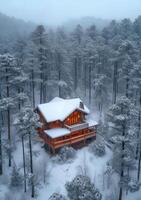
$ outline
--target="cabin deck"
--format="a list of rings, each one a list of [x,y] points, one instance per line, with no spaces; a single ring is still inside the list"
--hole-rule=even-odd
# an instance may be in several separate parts
[[[89,130],[89,128],[81,130],[81,132],[79,129],[79,132],[77,131],[72,132],[68,135],[63,136],[58,138],[53,138],[55,139],[50,138],[49,136],[42,133],[42,134],[39,135],[44,139],[45,143],[49,145],[50,149],[51,148],[54,152],[55,150],[67,145],[68,146],[70,146],[76,143],[80,142],[84,142],[85,145],[86,140],[90,138],[94,138],[95,140],[96,136],[96,131],[92,126]]]

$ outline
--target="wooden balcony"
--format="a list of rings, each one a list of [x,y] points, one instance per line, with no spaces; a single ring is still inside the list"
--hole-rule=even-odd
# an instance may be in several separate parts
[[[70,145],[78,142],[84,141],[84,143],[87,139],[91,138],[95,138],[96,137],[96,133],[95,131],[91,131],[91,132],[83,134],[78,135],[76,136],[72,136],[71,138],[71,134],[68,138],[64,139],[61,139],[57,141],[47,141],[47,142],[52,148],[56,149],[66,145]]]

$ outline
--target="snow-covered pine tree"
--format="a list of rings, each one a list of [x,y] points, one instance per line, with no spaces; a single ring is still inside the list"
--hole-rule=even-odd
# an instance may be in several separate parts
[[[0,110],[5,111],[7,116],[7,120],[8,138],[7,136],[8,142],[8,147],[9,167],[11,166],[11,130],[11,110],[14,106],[14,99],[11,93],[12,93],[11,82],[14,78],[16,73],[17,73],[17,68],[15,59],[12,55],[8,54],[3,54],[5,55],[0,55],[0,71],[1,87],[3,88],[0,101]]]
[[[38,59],[37,54],[38,56],[38,50],[36,44],[35,45],[33,41],[28,40],[28,42],[25,48],[25,58],[23,62],[23,67],[24,71],[27,75],[29,78],[27,86],[28,87],[28,91],[30,95],[31,100],[33,108],[35,108],[35,105],[36,101],[35,96],[37,96],[36,91],[37,93],[38,87],[36,87],[40,84],[40,80],[39,76],[40,72],[40,68],[39,66]]]
[[[123,83],[125,83],[125,87],[123,93],[125,90],[125,95],[130,98],[132,96],[130,87],[131,81],[131,77],[132,71],[134,67],[134,66],[139,54],[139,51],[137,51],[135,45],[131,42],[128,40],[124,40],[126,41],[122,42],[119,48],[120,58],[120,62],[121,66],[119,76],[120,76],[119,79],[122,85],[121,88],[123,88]]]
[[[89,35],[89,31],[87,29],[88,33],[85,33],[90,37],[84,37],[84,42],[82,52],[83,57],[82,64],[82,69],[83,75],[82,73],[82,78],[81,83],[82,81],[82,87],[81,85],[82,91],[84,88],[84,95],[86,98],[87,92],[87,88],[88,90],[88,97],[89,105],[91,105],[93,89],[94,76],[95,72],[95,68],[98,56],[97,54],[96,47],[94,47],[95,43],[95,41],[93,41]]]
[[[134,91],[133,95],[133,99],[138,108],[138,115],[137,132],[137,139],[136,137],[137,142],[136,153],[136,157],[138,160],[138,166],[137,175],[137,179],[140,180],[141,163],[141,60],[139,60],[134,67],[134,69],[132,71],[132,83]]]
[[[47,52],[48,54],[47,47],[47,34],[45,29],[43,25],[38,25],[40,26],[37,26],[35,30],[33,32],[31,36],[31,40],[33,41],[36,46],[37,50],[37,55],[36,55],[38,59],[38,65],[40,72],[40,78],[39,76],[40,84],[40,103],[43,103],[43,99],[45,99],[44,94],[45,96],[45,92],[44,90],[45,86],[46,76],[48,72],[47,63],[48,62],[47,59]]]
[[[54,50],[55,66],[55,70],[57,74],[57,79],[58,93],[59,97],[63,97],[64,98],[70,96],[70,95],[72,92],[72,77],[71,73],[72,69],[70,68],[72,68],[70,64],[70,60],[68,56],[68,46],[69,44],[67,36],[63,29],[59,28],[56,32],[56,42],[54,46]]]
[[[30,174],[31,192],[31,197],[34,197],[35,195],[35,190],[34,177],[33,164],[33,160],[32,143],[32,136],[35,136],[36,129],[40,127],[41,125],[39,121],[39,116],[33,111],[31,107],[27,106],[23,108],[22,108],[20,113],[18,114],[17,118],[14,123],[18,128],[18,132],[22,138],[23,141],[25,135],[28,135],[29,150],[30,164]],[[22,145],[23,149],[23,155],[24,173],[25,176],[24,179],[26,185],[25,163],[25,158],[24,145]]]
[[[70,50],[71,61],[73,70],[72,71],[73,74],[74,88],[75,93],[77,89],[78,89],[79,85],[79,77],[81,77],[82,65],[82,47],[83,33],[84,35],[83,29],[81,25],[77,25],[73,31],[70,36],[71,41]]]
[[[122,200],[123,192],[123,187],[127,188],[128,186],[128,182],[130,181],[130,177],[129,170],[133,168],[134,167],[135,155],[135,139],[134,124],[137,116],[137,112],[134,106],[128,98],[124,96],[122,96],[117,100],[116,104],[112,105],[109,110],[108,114],[109,122],[113,123],[113,128],[114,134],[112,138],[113,139],[114,147],[113,157],[112,162],[112,166],[115,171],[119,173],[120,179],[120,183],[119,200]]]
[[[102,196],[98,189],[96,189],[94,184],[92,183],[91,182],[89,177],[80,175],[77,175],[71,182],[67,182],[66,184],[67,194],[68,192],[68,197],[72,200],[101,200],[102,198]]]
[[[27,76],[26,75],[18,64],[18,63],[15,57],[9,54],[3,54],[5,55],[0,55],[0,76],[2,83],[1,81],[1,86],[3,89],[1,95],[0,104],[0,108],[3,113],[5,112],[7,116],[7,120],[5,118],[5,121],[7,121],[8,136],[8,146],[7,144],[8,150],[9,162],[9,166],[11,166],[11,154],[12,148],[11,150],[12,145],[11,132],[11,128],[12,114],[14,114],[13,109],[14,107],[15,109],[18,104],[20,110],[21,104],[27,99],[27,94],[26,96],[24,90],[26,90],[25,84],[27,80]]]

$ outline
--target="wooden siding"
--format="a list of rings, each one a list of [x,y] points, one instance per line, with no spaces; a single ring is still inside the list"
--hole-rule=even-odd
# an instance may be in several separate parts
[[[77,110],[76,110],[64,120],[64,124],[67,125],[72,126],[70,125],[78,124],[83,122],[85,117],[84,118],[84,113]]]

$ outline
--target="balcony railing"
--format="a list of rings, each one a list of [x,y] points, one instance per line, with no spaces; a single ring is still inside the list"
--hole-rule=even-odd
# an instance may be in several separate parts
[[[49,144],[52,146],[56,149],[63,146],[68,145],[70,145],[81,141],[85,141],[86,139],[91,138],[96,136],[96,132],[95,131],[91,131],[91,132],[81,135],[74,136],[69,138],[63,139],[58,140],[60,141],[53,141]]]
[[[76,124],[69,126],[70,125],[65,125],[71,132],[80,130],[84,129],[88,127],[88,123],[84,122],[86,123]]]

